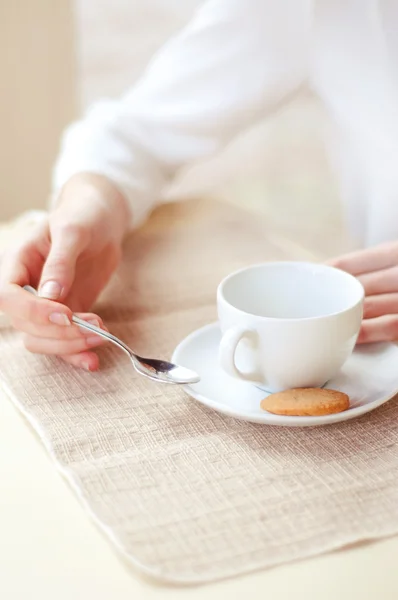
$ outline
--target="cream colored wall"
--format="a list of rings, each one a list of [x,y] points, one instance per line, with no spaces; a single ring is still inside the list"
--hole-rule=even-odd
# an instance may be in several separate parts
[[[0,63],[1,83],[0,106],[0,220],[7,219],[27,209],[45,207],[48,197],[50,173],[58,145],[60,133],[64,127],[76,115],[76,81],[73,34],[72,4],[71,0],[0,0]]]

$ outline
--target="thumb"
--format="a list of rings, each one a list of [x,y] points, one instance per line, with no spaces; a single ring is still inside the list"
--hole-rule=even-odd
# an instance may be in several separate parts
[[[51,230],[51,245],[49,253],[43,268],[39,288],[39,295],[48,299],[55,300],[60,300],[68,295],[73,283],[75,274],[76,262],[79,256],[87,244],[87,237],[85,232],[81,227],[68,225]]]

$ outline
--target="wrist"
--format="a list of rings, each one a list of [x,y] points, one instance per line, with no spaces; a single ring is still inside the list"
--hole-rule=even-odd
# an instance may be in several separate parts
[[[64,185],[55,203],[54,210],[64,212],[78,214],[93,223],[108,237],[113,237],[115,242],[122,243],[123,239],[128,231],[131,220],[131,215],[127,200],[113,182],[103,175],[91,173],[78,173],[70,178]]]

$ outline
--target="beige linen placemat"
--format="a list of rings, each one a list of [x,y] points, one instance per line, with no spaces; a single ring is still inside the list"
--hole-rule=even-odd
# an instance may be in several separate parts
[[[4,328],[0,335],[0,365],[3,384],[34,427],[95,520],[134,566],[158,579],[170,582],[201,583],[307,557],[360,541],[398,533],[398,404],[394,400],[361,419],[323,428],[291,429],[254,425],[221,416],[189,398],[181,389],[152,383],[136,375],[125,356],[112,346],[101,351],[102,371],[96,375],[72,369],[56,359],[33,356],[23,350],[18,333]],[[126,257],[114,282],[97,307],[110,329],[143,354],[168,358],[176,344],[190,331],[215,319],[215,291],[217,283],[229,271],[249,263],[272,259],[307,258],[292,254],[262,222],[239,211],[219,204],[200,203],[164,208],[155,215],[150,226],[134,234],[126,246]]]

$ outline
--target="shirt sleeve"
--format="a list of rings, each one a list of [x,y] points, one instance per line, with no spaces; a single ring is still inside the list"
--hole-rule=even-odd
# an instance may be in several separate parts
[[[272,109],[299,86],[304,80],[310,19],[309,0],[210,0],[202,5],[186,28],[173,38],[155,55],[141,79],[119,99],[98,101],[80,121],[72,124],[63,135],[60,153],[53,172],[53,198],[57,197],[60,188],[71,176],[79,172],[99,173],[108,177],[125,196],[131,208],[132,226],[139,225],[160,199],[164,187],[181,167],[209,157],[218,151],[237,134]]]

